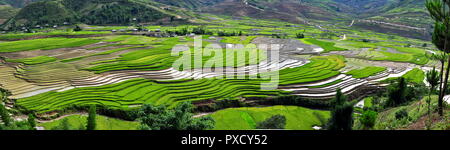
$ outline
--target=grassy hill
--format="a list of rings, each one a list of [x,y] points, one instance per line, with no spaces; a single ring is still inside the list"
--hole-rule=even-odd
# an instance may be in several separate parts
[[[0,24],[1,24],[5,21],[11,17],[13,17],[19,10],[19,9],[12,7],[9,5],[1,5],[1,0],[0,2],[0,14],[3,14],[1,15],[0,16]]]
[[[220,2],[223,2],[223,0],[153,0],[153,1],[165,4],[179,7],[183,8],[196,9],[207,6],[210,6],[216,4]]]
[[[21,8],[27,5],[28,4],[33,3],[31,2],[42,1],[40,0],[0,0],[0,5],[10,5],[17,8]]]
[[[21,25],[30,26],[49,24],[51,25],[55,24],[60,25],[66,22],[73,24],[74,23],[82,23],[98,25],[126,25],[136,23],[148,23],[159,24],[176,21],[186,21],[183,16],[179,16],[176,12],[166,8],[162,8],[163,6],[154,2],[139,0],[52,0],[48,1],[43,1],[32,3],[23,8],[18,14],[6,22],[3,26],[3,28],[16,28]]]

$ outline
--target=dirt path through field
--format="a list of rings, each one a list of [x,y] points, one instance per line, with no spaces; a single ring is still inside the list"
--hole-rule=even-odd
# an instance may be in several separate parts
[[[193,118],[198,118],[209,115],[210,114],[215,113],[213,112],[209,112],[207,113],[200,113],[193,116]]]
[[[77,115],[87,116],[89,114],[85,112],[77,112],[79,113],[75,113],[63,115],[54,119],[48,120],[39,120],[38,118],[37,122],[40,123],[46,123],[55,121],[63,119],[70,116]]]

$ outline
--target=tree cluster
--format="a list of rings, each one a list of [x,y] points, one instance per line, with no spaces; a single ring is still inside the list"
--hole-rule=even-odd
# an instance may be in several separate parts
[[[347,102],[347,99],[340,89],[338,89],[335,97],[333,101],[334,107],[331,111],[331,117],[328,123],[327,128],[327,129],[332,130],[352,130],[354,120],[353,119],[353,103],[349,102]]]
[[[450,11],[448,10],[450,6],[450,1],[446,0],[427,0],[425,4],[427,8],[429,13],[434,21],[435,21],[433,34],[432,37],[432,43],[449,58],[449,59],[442,58],[440,62],[441,62],[442,68],[441,73],[446,67],[446,72],[445,77],[441,74],[440,81],[439,86],[440,87],[438,103],[438,112],[440,116],[443,116],[443,99],[446,92],[448,88],[448,81],[450,73],[450,55],[447,54],[450,52]],[[444,68],[445,64],[448,65]],[[446,64],[445,61],[449,61]]]
[[[191,103],[187,102],[182,102],[172,109],[168,109],[167,107],[162,105],[156,106],[149,104],[144,105],[138,113],[139,117],[138,120],[141,122],[140,129],[145,130],[203,130],[210,129],[214,128],[215,123],[212,117],[208,116],[206,117],[194,118],[192,112],[194,107]]]

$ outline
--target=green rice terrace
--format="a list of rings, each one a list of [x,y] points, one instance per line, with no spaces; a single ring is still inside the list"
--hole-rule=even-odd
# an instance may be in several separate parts
[[[324,128],[331,117],[331,104],[339,89],[354,106],[355,129],[363,128],[358,118],[369,108],[374,108],[389,97],[382,94],[394,82],[401,78],[414,85],[428,86],[425,73],[435,67],[440,68],[440,62],[427,56],[437,52],[430,42],[366,30],[356,30],[351,27],[342,25],[331,25],[317,26],[259,19],[244,18],[236,19],[230,17],[210,14],[204,14],[200,17],[205,21],[202,25],[152,25],[138,26],[98,26],[81,24],[82,31],[73,31],[74,26],[68,25],[64,27],[36,29],[34,33],[8,32],[0,34],[0,86],[4,104],[15,120],[23,120],[29,114],[35,115],[38,122],[37,129],[54,130],[62,129],[71,130],[83,130],[87,116],[86,109],[94,104],[100,110],[96,120],[98,130],[139,130],[139,119],[117,113],[138,110],[145,105],[164,106],[171,110],[184,102],[189,102],[195,105],[194,118],[206,116],[213,118],[216,126],[210,130],[242,130],[257,129],[259,123],[275,115],[284,115],[286,120],[285,130],[319,130]],[[398,126],[394,127],[379,121],[372,129],[410,129],[427,114],[419,110],[414,118],[407,121],[394,121]],[[392,109],[401,109],[388,107],[380,110],[377,121],[388,120],[392,123]],[[273,89],[260,88],[275,78],[264,78],[277,73],[277,87]],[[412,109],[425,95],[401,107]],[[450,129],[445,121],[432,127],[436,129]],[[262,44],[280,44],[278,51],[262,46]],[[274,51],[278,53],[279,62],[272,61]],[[213,66],[212,70],[201,70],[207,65]],[[218,51],[217,46],[228,49]],[[195,42],[202,39],[200,44]]]

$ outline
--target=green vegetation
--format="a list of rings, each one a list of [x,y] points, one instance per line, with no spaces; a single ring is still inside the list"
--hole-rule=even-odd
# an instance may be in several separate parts
[[[228,37],[220,37],[224,39],[221,40],[222,43],[233,44],[241,44],[246,45],[251,43],[256,36],[232,36]]]
[[[367,51],[363,54],[359,54],[363,56],[371,57],[371,60],[375,60],[382,61],[382,60],[387,61],[406,62],[414,63],[419,65],[423,65],[427,63],[428,63],[428,58],[426,58],[424,53],[419,54],[403,53],[401,54],[397,53],[393,53],[385,51]]]
[[[375,122],[377,118],[378,113],[375,111],[369,110],[365,110],[360,117],[359,120],[364,127],[364,129],[370,129],[374,127],[375,123]]]
[[[441,77],[438,71],[437,72],[435,68],[433,68],[433,70],[428,71],[426,74],[426,80],[430,85],[430,89],[429,89],[427,102],[428,106],[428,116],[431,116],[431,95],[436,89],[436,85],[437,87],[440,81]],[[427,123],[427,128],[429,128],[429,123]]]
[[[19,10],[19,9],[12,7],[8,5],[2,5],[0,0],[0,14],[2,14],[2,16],[0,16],[0,19],[8,19],[16,14]]]
[[[29,114],[28,117],[27,121],[31,128],[35,128],[37,123],[36,120],[35,116],[33,114]]]
[[[374,66],[379,63],[400,62],[431,66],[440,62],[445,65],[445,59],[430,58],[425,55],[435,47],[428,46],[429,42],[350,28],[340,23],[332,25],[320,20],[321,27],[277,21],[218,15],[197,13],[182,9],[178,10],[157,3],[138,0],[109,0],[100,2],[88,0],[58,0],[35,3],[23,9],[4,25],[2,29],[18,29],[0,34],[0,52],[18,59],[0,57],[0,61],[13,62],[1,66],[0,85],[14,90],[9,95],[0,92],[0,96],[7,105],[15,105],[10,109],[0,109],[0,115],[8,121],[7,125],[0,125],[0,129],[32,129],[36,126],[35,117],[52,112],[61,113],[56,116],[91,106],[100,106],[119,118],[134,120],[138,116],[126,117],[119,114],[140,109],[138,122],[131,122],[95,115],[95,109],[89,110],[89,115],[73,115],[38,125],[48,130],[132,130],[136,129],[155,130],[200,130],[209,129],[224,130],[277,129],[312,130],[314,126],[335,130],[363,129],[403,129],[425,117],[432,119],[437,104],[435,85],[430,88],[424,86],[425,73],[418,67],[399,78],[388,78],[384,83],[391,83],[386,93],[379,93],[363,98],[365,108],[353,108],[354,102],[347,102],[346,98],[339,90],[334,100],[311,100],[299,95],[322,95],[321,90],[328,96],[337,87],[349,85],[348,77],[335,80],[342,70],[350,70],[346,74],[362,80],[384,71],[389,68]],[[262,72],[252,78],[248,75],[220,78],[195,79],[181,68],[200,69],[191,62],[177,66],[172,65],[181,58],[187,58],[204,63],[219,62],[212,67],[244,67],[264,62],[268,54],[252,45],[246,48],[228,50],[217,53],[206,46],[212,43],[251,44],[255,38],[271,37],[286,43],[293,39],[311,45],[322,47],[324,51],[321,56],[306,54],[287,54],[282,50],[283,58],[299,57],[304,64],[297,63],[276,72]],[[260,89],[270,81],[262,77],[279,72],[279,89],[269,90]],[[172,48],[178,44],[188,45],[184,52],[192,52],[185,56],[172,54]],[[204,117],[194,118],[192,102],[201,104],[194,110],[204,112],[218,111]],[[438,49],[445,51],[443,39],[444,35],[435,33],[434,42]],[[189,34],[203,35],[202,51],[194,48],[194,37]],[[30,114],[27,121],[16,121],[7,114]],[[48,55],[60,47],[77,49],[60,55]],[[429,129],[446,129],[448,119],[439,120],[439,125],[430,125]],[[232,66],[225,62],[231,55],[247,55],[244,60],[234,58]],[[269,0],[262,1],[248,0],[252,6],[265,8],[259,4],[276,2]],[[249,108],[243,101],[249,102],[261,99],[262,106]],[[172,1],[183,6],[203,4]],[[418,100],[428,91],[430,101]],[[444,32],[445,26],[437,24],[436,31]],[[212,55],[196,57],[198,52],[208,53]],[[19,98],[13,101],[5,99],[10,96]],[[99,24],[112,26],[94,26],[85,24]],[[43,55],[38,55],[39,50],[46,50]],[[176,25],[188,20],[190,24]],[[269,106],[265,105],[296,105],[292,106]],[[314,110],[308,108],[320,108],[325,110]],[[389,13],[404,11],[397,9]],[[434,75],[433,84],[438,79]],[[132,26],[113,26],[118,24]],[[376,86],[371,80],[368,84]],[[423,107],[426,101],[428,108]],[[22,29],[19,24],[26,25]],[[329,7],[334,10],[339,8]]]
[[[192,112],[194,108],[193,104],[186,102],[184,102],[172,109],[168,109],[164,106],[158,106],[146,105],[138,112],[139,118],[137,119],[141,122],[140,129],[145,130],[205,130],[214,128],[214,120],[209,116],[197,118],[194,118]]]
[[[441,51],[447,54],[449,59],[450,59],[450,55],[448,54],[450,51],[450,37],[449,32],[450,20],[446,18],[450,17],[446,11],[446,8],[450,6],[449,2],[448,4],[445,0],[435,0],[433,1],[426,1],[425,5],[426,5],[427,8],[429,13],[431,14],[431,18],[435,21],[434,27],[434,31],[432,37],[432,43]],[[444,116],[443,109],[444,109],[443,102],[444,104],[443,99],[448,87],[449,74],[450,70],[450,63],[447,63],[447,67],[443,67],[446,68],[445,80],[443,76],[440,78],[442,78],[439,87],[443,87],[439,94],[438,105],[439,105],[438,110],[440,116]]]
[[[358,69],[352,70],[346,73],[348,75],[352,75],[353,78],[364,78],[372,76],[377,74],[378,73],[385,71],[387,69],[384,67],[379,67],[373,66],[371,67],[366,67],[362,69]]]
[[[416,68],[414,68],[414,69],[408,72],[403,76],[408,82],[412,82],[420,84],[423,84],[425,76],[425,74],[423,70]]]
[[[335,48],[335,43],[331,42],[328,42],[315,39],[309,38],[304,38],[306,39],[302,39],[300,40],[307,44],[316,45],[324,49],[324,52],[336,51],[340,51],[345,50],[347,49],[336,47]]]
[[[353,105],[351,102],[347,102],[347,98],[343,94],[339,88],[333,101],[334,106],[332,110],[331,111],[331,117],[327,125],[327,129],[330,130],[352,130],[353,124],[354,123],[353,116]]]
[[[115,108],[127,108],[131,105],[154,104],[160,105],[161,104],[173,105],[182,101],[196,101],[214,99],[218,100],[229,99],[236,99],[237,97],[249,95],[270,96],[281,96],[290,92],[278,90],[261,90],[261,84],[269,81],[262,79],[207,79],[157,82],[146,79],[133,79],[124,82],[96,87],[92,87],[78,88],[62,92],[49,92],[17,100],[17,104],[31,110],[35,110],[39,112],[44,112],[61,109],[68,107],[74,104],[79,105],[83,105],[100,104]],[[305,83],[327,79],[339,74],[338,70],[345,66],[344,59],[342,56],[320,56],[312,58],[312,62],[301,67],[284,69],[280,71],[280,85],[286,85],[300,83]]]
[[[36,57],[20,59],[6,59],[6,61],[11,62],[21,63],[27,65],[33,65],[46,63],[51,62],[55,62],[53,61],[59,60],[57,58],[48,56],[38,56]]]
[[[46,39],[24,40],[20,41],[8,42],[0,43],[0,48],[1,46],[0,52],[17,52],[21,51],[38,50],[47,50],[61,48],[66,48],[77,47],[92,44],[99,42],[99,41],[86,38],[46,38]]]
[[[47,24],[61,24],[64,22],[75,23],[98,24],[104,25],[107,24],[111,25],[118,24],[125,24],[127,25],[136,23],[157,21],[164,18],[170,19],[170,22],[176,21],[181,19],[176,19],[173,13],[162,10],[158,7],[154,6],[151,2],[146,2],[137,0],[117,1],[119,0],[103,1],[99,2],[86,0],[59,0],[57,1],[40,1],[26,6],[18,12],[18,14],[11,19],[5,26],[14,29],[21,24],[24,24],[28,26],[42,25]]]
[[[335,81],[320,85],[316,86],[311,86],[307,88],[322,88],[330,86],[343,82],[343,80],[338,79],[340,80],[335,80]]]
[[[0,104],[0,118],[2,122],[5,126],[7,126],[11,125],[12,121],[11,117],[10,117],[9,113],[3,104]]]
[[[256,129],[257,123],[262,122],[266,120],[275,115],[281,115],[285,116],[286,120],[286,124],[285,129],[292,130],[312,130],[314,126],[324,126],[326,121],[329,117],[329,112],[326,111],[314,110],[301,107],[291,106],[272,106],[274,107],[251,108],[231,108],[223,110],[218,111],[210,115],[216,120],[216,125],[214,129],[219,130],[243,130]]]
[[[84,31],[74,32],[63,30],[51,30],[49,31],[44,32],[28,33],[16,33],[0,34],[0,40],[17,40],[35,37],[50,37],[69,36],[79,36],[98,35],[102,35],[112,33],[108,31],[95,31],[97,32],[89,31]]]
[[[380,112],[377,118],[374,128],[380,130],[406,129],[409,129],[410,125],[414,123],[420,119],[428,114],[428,109],[426,105],[428,97],[424,97],[424,98],[418,101],[414,101],[402,106],[391,108],[384,111]],[[428,128],[432,129],[448,130],[448,119],[444,119],[449,117],[450,113],[448,111],[450,107],[447,106],[445,109],[446,111],[446,115],[443,120],[438,121],[442,123],[434,123],[434,125]],[[438,95],[432,95],[430,104],[432,112],[437,114],[438,102]]]
[[[2,104],[0,104],[0,121],[2,122],[0,125],[0,130],[34,130],[35,122],[34,123],[34,118],[32,117],[25,121],[15,121],[10,115],[11,112]]]
[[[286,125],[286,117],[281,115],[275,115],[266,120],[257,124],[256,128],[259,129],[284,129]]]
[[[415,68],[413,69],[402,76],[402,78],[404,78],[409,82],[411,82],[419,84],[423,84],[425,76],[425,75],[424,71],[418,68]],[[386,82],[398,80],[398,78],[389,78],[382,82]]]
[[[62,119],[44,123],[41,123],[36,126],[39,126],[44,127],[45,130],[85,130],[86,128],[87,121],[88,116],[82,115],[71,115]],[[96,123],[97,125],[96,130],[137,130],[140,123],[136,122],[126,121],[118,119],[106,117],[105,116],[97,115],[96,118]]]
[[[82,59],[95,56],[103,55],[107,55],[122,51],[136,48],[143,48],[147,46],[133,46],[131,47],[119,48],[106,51],[93,54],[89,55],[82,56],[61,60],[61,62],[69,62],[82,60]]]
[[[396,80],[398,81],[394,83],[396,84],[391,84],[388,88],[388,94],[389,98],[387,104],[389,106],[397,106],[408,101],[409,100],[407,97],[408,91],[407,93],[408,88],[407,85],[407,81],[402,77],[401,77]]]
[[[368,97],[364,99],[364,107],[367,108],[371,108],[373,106],[373,102],[374,98],[372,97]]]
[[[158,43],[157,47],[150,49],[146,49],[137,51],[133,51],[128,53],[122,54],[121,57],[115,59],[110,61],[110,62],[87,68],[85,70],[93,71],[97,73],[101,73],[109,71],[120,70],[163,70],[172,67],[173,62],[178,58],[171,56],[171,51],[173,47],[178,44],[179,38],[171,38]],[[113,39],[116,40],[121,40],[119,39]]]
[[[93,105],[91,106],[90,106],[88,115],[86,129],[89,130],[95,130],[96,128],[96,107],[97,106]]]

